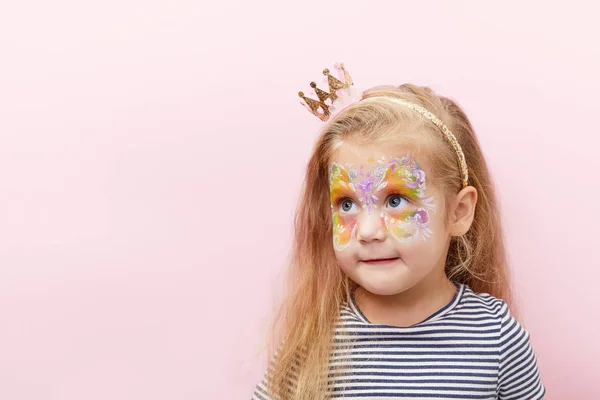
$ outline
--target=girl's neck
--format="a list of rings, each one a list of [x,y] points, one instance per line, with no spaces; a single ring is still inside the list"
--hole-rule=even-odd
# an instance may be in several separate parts
[[[408,327],[423,321],[449,303],[456,293],[456,286],[444,275],[427,277],[411,288],[398,294],[385,296],[373,294],[359,286],[354,293],[354,299],[357,306],[370,323],[404,327]]]

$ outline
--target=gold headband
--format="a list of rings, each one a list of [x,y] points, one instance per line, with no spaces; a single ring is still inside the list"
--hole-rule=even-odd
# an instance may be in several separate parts
[[[336,105],[344,98],[344,93],[338,94],[339,91],[349,92],[353,85],[352,79],[345,69],[343,64],[335,64],[336,69],[343,75],[344,81],[337,79],[331,75],[329,70],[325,69],[322,73],[326,76],[329,87],[329,92],[317,88],[315,81],[309,84],[314,90],[319,100],[316,100],[306,97],[303,92],[299,92],[299,97],[303,100],[302,104],[313,114],[323,121],[329,120],[332,114],[331,107]],[[449,142],[457,154],[459,167],[461,174],[462,184],[463,188],[468,186],[468,170],[464,154],[460,145],[454,135],[442,121],[435,115],[423,107],[412,102],[395,97],[385,96],[376,96],[363,99],[360,95],[355,101],[367,102],[372,100],[383,99],[406,107],[418,113],[438,127]],[[339,108],[338,113],[344,108]]]

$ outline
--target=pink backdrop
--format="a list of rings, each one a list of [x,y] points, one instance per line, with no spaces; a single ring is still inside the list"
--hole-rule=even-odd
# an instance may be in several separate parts
[[[596,253],[600,210],[598,205],[600,54],[597,10],[573,3],[554,5],[547,2],[420,2],[274,1],[170,1],[112,0],[102,1],[2,1],[0,13],[0,398],[13,400],[248,399],[264,369],[261,343],[290,240],[291,220],[304,166],[321,123],[300,107],[296,93],[334,61],[344,61],[359,85],[422,83],[459,100],[477,129],[499,187],[509,249],[524,322],[531,333],[549,399],[596,399],[600,352],[597,293],[600,266]]]

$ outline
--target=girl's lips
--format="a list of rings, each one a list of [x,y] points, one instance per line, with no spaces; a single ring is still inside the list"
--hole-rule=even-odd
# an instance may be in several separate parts
[[[400,258],[389,258],[385,259],[379,259],[365,260],[361,260],[363,263],[371,265],[384,265],[392,263],[399,259]]]

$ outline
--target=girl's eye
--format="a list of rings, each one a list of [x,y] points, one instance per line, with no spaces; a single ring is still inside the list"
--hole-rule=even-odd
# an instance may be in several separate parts
[[[403,202],[407,201],[405,197],[400,195],[392,195],[388,197],[387,205],[391,208],[399,208],[403,203]]]
[[[351,208],[356,205],[353,200],[352,200],[348,198],[344,198],[346,199],[342,199],[339,203],[339,206],[343,212],[349,212],[353,209]]]

